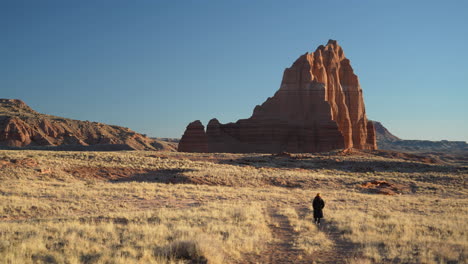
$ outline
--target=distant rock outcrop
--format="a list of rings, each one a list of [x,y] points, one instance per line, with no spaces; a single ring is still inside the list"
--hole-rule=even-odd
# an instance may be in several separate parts
[[[0,99],[0,146],[14,148],[14,147],[29,148],[44,146],[50,147],[59,146],[70,146],[67,149],[94,150],[92,146],[100,146],[95,149],[102,150],[126,149],[145,150],[175,150],[165,142],[160,142],[133,131],[127,128],[94,122],[74,120],[48,115],[38,113],[25,104],[23,101],[15,99]]]
[[[396,151],[402,152],[421,153],[437,152],[454,154],[461,153],[468,153],[468,144],[464,141],[453,141],[443,140],[439,141],[421,140],[404,140],[394,135],[386,128],[379,122],[373,121],[376,130],[377,142],[378,146],[380,149]]]
[[[376,134],[377,144],[385,142],[393,142],[401,140],[401,139],[394,135],[378,121],[372,121],[374,125]]]
[[[373,123],[369,122],[366,117],[362,92],[358,79],[353,70],[341,47],[334,40],[330,40],[326,46],[319,46],[314,53],[307,53],[299,57],[290,68],[285,69],[280,88],[273,97],[269,98],[260,106],[255,107],[253,114],[250,118],[240,120],[235,123],[222,124],[216,119],[212,119],[207,126],[206,134],[202,129],[202,124],[198,121],[196,129],[190,123],[179,144],[178,151],[195,152],[222,152],[245,153],[251,152],[266,153],[288,152],[293,153],[326,151],[343,148],[370,149],[377,149]]]

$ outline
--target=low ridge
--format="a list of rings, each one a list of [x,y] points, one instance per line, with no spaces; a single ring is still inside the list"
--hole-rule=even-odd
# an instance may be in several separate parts
[[[39,113],[30,108],[27,104],[20,100],[16,99],[0,99],[0,146],[9,147],[27,147],[50,146],[98,146],[104,150],[117,150],[124,149],[129,150],[133,149],[138,150],[175,150],[171,144],[149,138],[124,127],[109,125],[97,122],[82,121],[53,116]],[[85,150],[93,150],[93,148],[88,148]]]
[[[433,152],[449,154],[460,154],[466,156],[466,153],[468,153],[468,144],[464,141],[454,141],[442,140],[438,141],[424,140],[412,140],[402,139],[394,135],[385,127],[381,123],[376,121],[372,121],[374,124],[376,130],[377,142],[379,149],[389,150],[394,151],[402,152],[419,153],[429,153]]]

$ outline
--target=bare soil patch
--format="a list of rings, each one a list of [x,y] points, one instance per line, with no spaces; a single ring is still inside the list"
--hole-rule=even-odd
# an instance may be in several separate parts
[[[396,195],[409,192],[411,188],[402,184],[391,183],[386,181],[378,180],[374,180],[376,181],[372,181],[361,184],[360,186],[365,193],[370,193],[388,195]]]

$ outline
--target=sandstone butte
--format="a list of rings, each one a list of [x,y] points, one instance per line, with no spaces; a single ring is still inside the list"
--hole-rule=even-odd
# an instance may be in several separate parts
[[[56,146],[73,146],[88,147],[84,150],[119,150],[124,149],[129,150],[133,149],[138,150],[175,150],[175,148],[168,143],[155,140],[133,131],[128,128],[95,122],[75,120],[65,118],[42,114],[35,111],[22,101],[17,99],[0,99],[0,146],[7,147],[36,147],[47,146],[51,147]]]
[[[374,124],[368,120],[366,116],[362,92],[358,78],[354,73],[349,60],[345,56],[343,50],[335,40],[329,40],[326,46],[321,45],[312,53],[307,53],[299,57],[290,68],[285,69],[280,87],[273,97],[269,98],[260,106],[256,106],[251,117],[247,119],[241,119],[234,123],[222,124],[216,119],[210,120],[205,131],[201,122],[197,120],[189,124],[179,143],[178,150],[184,152],[270,153],[288,152],[293,153],[321,152],[330,150],[351,148],[372,150],[377,149]]]

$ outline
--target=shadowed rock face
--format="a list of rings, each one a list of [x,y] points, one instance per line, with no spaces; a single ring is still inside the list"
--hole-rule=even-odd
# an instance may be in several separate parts
[[[204,127],[200,121],[196,120],[188,125],[186,130],[182,138],[179,143],[178,151],[185,152],[199,152],[203,153],[208,152],[207,137],[205,133]]]
[[[97,145],[102,146],[106,145],[117,146],[121,146],[118,148],[144,150],[174,150],[168,144],[151,139],[141,134],[135,132],[127,128],[94,122],[74,120],[38,113],[25,104],[23,101],[15,99],[0,99],[0,146],[13,147],[59,146],[71,145],[76,146],[93,146]]]
[[[335,40],[330,40],[326,46],[319,46],[314,53],[307,53],[299,57],[290,68],[285,69],[280,89],[272,97],[267,99],[262,105],[255,108],[252,116],[248,119],[242,119],[235,123],[221,124],[215,118],[209,122],[206,133],[207,141],[206,149],[210,152],[221,152],[244,153],[252,152],[265,153],[275,153],[285,151],[294,153],[327,151],[340,148],[377,149],[373,123],[368,121],[365,112],[362,91],[357,77],[354,73],[349,60],[345,57],[342,49]],[[190,133],[189,125],[179,145],[179,151],[194,152],[199,152],[201,142],[193,143],[195,136]],[[197,129],[197,137],[201,137],[201,131]],[[184,141],[184,137],[193,139]]]

